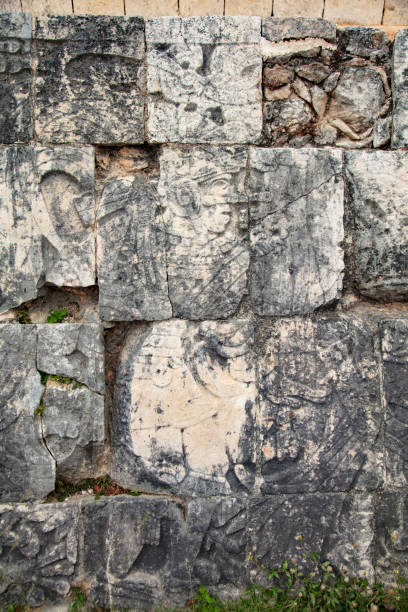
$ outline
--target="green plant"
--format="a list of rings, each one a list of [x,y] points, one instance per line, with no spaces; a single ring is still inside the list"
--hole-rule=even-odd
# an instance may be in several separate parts
[[[47,317],[47,322],[52,324],[55,323],[59,323],[63,322],[67,315],[67,308],[65,307],[59,311],[55,310]]]
[[[71,586],[71,592],[73,596],[73,601],[71,607],[71,611],[74,612],[79,611],[84,609],[86,605],[87,598],[86,594],[80,586]]]
[[[37,415],[42,417],[44,413],[45,407],[44,403],[42,402],[41,402],[38,407],[37,406],[34,410],[34,415]]]
[[[31,323],[30,317],[28,311],[27,306],[23,304],[16,309],[16,315],[18,323],[23,324],[27,324]]]
[[[39,371],[40,375],[41,383],[43,385],[45,385],[49,377],[49,374],[45,372],[41,371]]]
[[[96,499],[98,499],[102,496],[113,496],[126,494],[127,495],[137,496],[141,494],[138,491],[124,488],[115,482],[107,475],[101,477],[84,479],[76,483],[72,483],[58,479],[56,481],[55,491],[49,495],[46,501],[49,502],[57,501],[61,502],[70,497],[83,491],[92,491]]]

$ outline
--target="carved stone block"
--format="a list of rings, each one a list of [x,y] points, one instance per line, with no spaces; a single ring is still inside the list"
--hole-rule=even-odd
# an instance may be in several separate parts
[[[147,332],[130,334],[123,352],[117,374],[115,404],[113,419],[113,475],[124,486],[139,486],[153,490],[170,490],[176,493],[191,495],[210,495],[251,490],[254,480],[254,425],[255,375],[251,347],[253,329],[247,321],[189,323],[185,321],[172,321],[154,324]]]
[[[61,16],[37,18],[35,34],[37,41],[38,64],[36,82],[35,124],[38,135],[42,140],[56,143],[73,142],[96,143],[138,143],[144,141],[144,103],[142,93],[145,83],[144,53],[144,21],[137,17]]]
[[[258,47],[260,36],[260,17],[221,17],[211,16],[181,19],[174,17],[147,20],[146,35],[147,44],[148,140],[152,142],[219,143],[256,143],[260,139],[262,127],[261,76],[262,62]]]
[[[398,575],[408,580],[408,573],[407,569],[408,559],[407,531],[408,511],[408,496],[406,491],[400,489],[399,491],[384,491],[378,498],[375,509],[375,530],[376,536],[373,554],[376,572],[375,580],[398,586]]]
[[[342,155],[339,151],[311,149],[273,149],[253,148],[250,152],[249,196],[250,200],[250,240],[252,255],[251,284],[251,300],[256,313],[266,316],[305,314],[341,296],[343,270],[343,252],[340,245],[343,239],[343,204]]]
[[[316,320],[283,320],[275,324],[263,350],[265,355],[260,364],[260,407],[261,455],[263,483],[262,493],[288,493],[327,492],[355,490],[373,490],[383,483],[383,455],[380,434],[383,417],[380,398],[377,360],[374,351],[375,341],[373,332],[362,322],[344,319],[320,319]]]
[[[360,292],[374,299],[406,299],[408,295],[408,239],[406,229],[408,222],[408,211],[406,205],[406,195],[408,188],[408,153],[400,151],[383,151],[369,152],[345,152],[345,170],[348,187],[348,224],[350,229],[353,245],[351,257],[354,268],[353,272]]]
[[[393,60],[393,98],[394,104],[393,113],[392,144],[394,148],[408,148],[408,84],[407,80],[408,60],[408,28],[396,33],[394,45]]]

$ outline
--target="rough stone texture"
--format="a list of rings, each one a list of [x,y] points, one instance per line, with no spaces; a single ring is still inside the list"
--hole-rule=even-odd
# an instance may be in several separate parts
[[[407,240],[408,212],[406,208],[406,195],[408,187],[408,153],[400,151],[369,151],[365,152],[345,152],[345,167],[348,189],[349,226],[353,243],[351,255],[354,268],[354,276],[360,293],[376,299],[408,299],[408,265]]]
[[[101,15],[120,16],[124,15],[124,4],[123,0],[73,0],[74,10],[75,14],[83,15],[86,14]]]
[[[255,313],[266,316],[305,314],[341,296],[343,270],[343,252],[340,245],[343,239],[343,204],[342,157],[340,151],[308,149],[271,149],[253,148],[250,153],[249,174],[251,266],[251,299]]]
[[[384,4],[384,0],[325,0],[324,17],[332,22],[343,24],[351,24],[372,25],[381,24],[382,20]]]
[[[393,100],[394,104],[393,113],[392,144],[394,148],[408,148],[408,79],[407,75],[408,67],[408,28],[396,34],[394,45],[393,62]]]
[[[23,142],[30,140],[33,134],[33,127],[32,116],[33,112],[31,91],[32,87],[32,58],[31,47],[32,29],[31,16],[23,13],[0,13],[0,37],[1,41],[0,50],[0,142],[4,143]]]
[[[230,17],[224,18],[214,16],[188,19],[173,18],[151,19],[146,22],[148,115],[147,126],[149,142],[224,143],[256,143],[260,140],[262,124],[261,91],[261,75],[262,63],[258,46],[260,35],[260,19],[256,17]]]
[[[240,147],[194,147],[194,149],[176,148],[163,150],[160,161],[160,180],[158,189],[164,211],[163,215],[166,233],[167,267],[170,298],[174,316],[191,319],[225,318],[234,313],[246,291],[247,281],[246,276],[249,263],[249,253],[243,234],[247,228],[247,198],[244,185],[247,157],[247,150]]]
[[[408,25],[408,0],[385,0],[385,5],[382,24],[386,25]]]
[[[277,17],[295,17],[318,18],[323,17],[324,0],[274,0],[273,5],[273,15]]]
[[[138,143],[144,141],[144,104],[142,93],[145,85],[144,50],[144,21],[135,17],[75,16],[62,17],[36,18],[36,29],[38,64],[36,83],[35,125],[40,140],[52,142],[119,143]]]
[[[0,7],[0,13],[13,12],[20,12],[22,9],[20,0],[2,0],[2,3]]]
[[[178,0],[125,0],[126,15],[129,16],[155,17],[164,16],[178,16]]]
[[[407,532],[408,506],[408,495],[406,491],[399,490],[398,492],[386,491],[379,496],[376,504],[375,513],[375,529],[376,535],[374,553],[374,557],[376,573],[376,581],[383,581],[389,584],[395,584],[397,580],[396,572],[407,579],[408,575],[407,569],[408,561]]]
[[[157,191],[157,180],[137,176],[111,180],[104,188],[97,216],[98,222],[98,275],[100,316],[106,320],[157,320],[171,318],[172,310],[168,293],[163,221]]]
[[[408,480],[408,454],[407,449],[408,425],[408,322],[403,320],[385,322],[382,328],[382,350],[384,381],[384,390],[386,405],[385,434],[385,453],[386,477],[388,486],[395,487],[407,486]]]
[[[284,320],[275,324],[272,333],[268,334],[264,351],[265,356],[260,362],[260,413],[262,474],[264,483],[261,488],[263,493],[304,493],[376,489],[383,481],[383,458],[379,436],[383,418],[379,393],[378,365],[376,361],[374,335],[362,322],[344,319],[319,319],[315,321],[305,320]]]
[[[22,0],[22,10],[35,16],[43,15],[64,14],[72,14],[72,4],[71,0]]]
[[[191,323],[175,320],[156,324],[143,334],[134,333],[130,335],[122,355],[116,381],[115,410],[113,420],[113,473],[115,478],[125,486],[142,486],[151,490],[170,490],[178,494],[197,495],[208,495],[244,492],[252,488],[254,479],[253,436],[253,408],[255,396],[255,375],[251,348],[253,331],[251,324],[245,321]]]
[[[179,7],[180,13],[183,17],[196,16],[200,16],[223,15],[224,9],[224,0],[179,0]]]
[[[272,8],[273,0],[225,0],[225,15],[247,15],[270,16],[272,13]]]
[[[61,286],[86,286],[94,284],[95,274],[95,264],[93,226],[95,216],[93,186],[94,172],[93,149],[65,147],[51,148],[25,146],[0,147],[1,168],[0,173],[0,274],[1,281],[0,311],[17,306],[23,302],[37,297],[39,288],[46,282]]]
[[[1,407],[0,430],[0,501],[26,501],[30,499],[44,497],[54,489],[55,475],[55,465],[53,459],[43,443],[39,416],[35,416],[34,411],[39,407],[43,391],[36,365],[37,332],[35,326],[28,325],[22,326],[10,324],[0,325],[0,362],[1,394],[0,403]],[[0,528],[0,538],[3,533]],[[0,590],[4,589],[1,583]]]

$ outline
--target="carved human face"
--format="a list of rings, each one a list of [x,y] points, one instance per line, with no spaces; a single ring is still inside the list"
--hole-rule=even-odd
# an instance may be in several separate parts
[[[231,179],[231,175],[223,175],[216,178],[206,185],[203,191],[201,216],[204,227],[210,232],[219,234],[225,231],[230,221],[232,213],[231,207],[229,203],[229,193],[232,184]]]

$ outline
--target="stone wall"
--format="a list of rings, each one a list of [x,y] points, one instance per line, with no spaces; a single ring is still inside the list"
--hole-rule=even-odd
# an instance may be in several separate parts
[[[257,576],[260,563],[273,567],[290,557],[305,567],[304,551],[319,553],[340,571],[393,583],[395,570],[408,575],[406,516],[408,505],[407,409],[408,377],[408,29],[398,33],[393,44],[381,29],[336,26],[322,19],[241,17],[155,18],[66,15],[34,18],[21,12],[0,14],[0,313],[1,397],[0,442],[0,599],[5,606],[21,596],[33,607],[69,596],[71,585],[81,585],[99,606],[136,609],[186,602],[201,584],[221,595],[233,595]],[[96,499],[86,493],[61,503],[48,503],[57,479],[71,482],[108,474],[123,487],[143,494]],[[63,323],[46,322],[53,311],[67,313]]]

